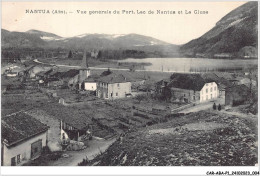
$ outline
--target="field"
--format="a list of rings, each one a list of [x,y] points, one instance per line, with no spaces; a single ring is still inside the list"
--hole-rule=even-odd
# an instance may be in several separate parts
[[[114,166],[122,165],[123,166],[208,166],[254,166],[257,162],[257,152],[258,148],[257,141],[257,119],[247,118],[241,118],[237,116],[215,112],[201,111],[196,113],[192,113],[181,117],[177,117],[169,122],[153,125],[146,128],[131,132],[122,137],[116,142],[102,155],[93,160],[89,165]]]

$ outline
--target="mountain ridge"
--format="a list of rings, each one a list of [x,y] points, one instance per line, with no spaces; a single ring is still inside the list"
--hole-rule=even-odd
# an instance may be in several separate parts
[[[258,33],[257,20],[258,6],[257,2],[249,2],[235,9],[220,19],[213,28],[204,34],[200,37],[189,42],[185,44],[180,47],[180,52],[184,55],[191,57],[225,57],[229,58],[234,57],[257,57],[257,39]],[[249,50],[246,48],[250,48]]]

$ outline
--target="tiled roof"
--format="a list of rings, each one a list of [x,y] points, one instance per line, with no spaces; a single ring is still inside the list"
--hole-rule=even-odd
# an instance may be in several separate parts
[[[64,73],[61,75],[61,78],[71,78],[79,74],[79,70],[73,69],[70,70],[66,72],[62,72]]]
[[[216,75],[220,78],[224,78],[230,80],[234,79],[234,77],[231,73],[223,72],[215,72]]]
[[[57,103],[54,107],[52,104],[50,104],[43,107],[42,108],[46,113],[52,116],[57,119],[61,120],[66,123],[80,130],[84,129],[88,126],[87,125],[92,123],[91,119],[93,116],[92,112],[88,112],[88,113],[80,111],[79,111],[73,107],[66,107],[62,105],[58,104]]]
[[[215,73],[209,72],[207,73],[202,73],[201,76],[204,80],[212,80],[216,82],[220,79],[219,78]]]
[[[73,69],[70,70],[65,72],[56,72],[56,70],[53,74],[49,74],[53,77],[59,78],[62,79],[71,78],[79,74],[79,70]]]
[[[9,145],[10,146],[26,139],[33,137],[33,136],[41,133],[47,131],[49,127],[36,119],[22,112],[11,115],[3,117],[1,123],[2,130],[1,135],[2,140],[6,140],[8,146]]]
[[[99,82],[108,83],[119,83],[130,82],[128,79],[121,74],[117,74],[114,73],[110,74],[106,76],[102,77],[98,79]]]
[[[249,92],[249,89],[246,85],[242,84],[240,85],[234,85],[225,89],[228,91],[233,92],[239,92],[237,93],[241,94],[239,93],[244,94]]]
[[[209,79],[204,79],[198,74],[187,74],[179,73],[175,73],[171,75],[171,82],[169,84],[170,87],[178,88],[183,89],[189,90],[200,91],[206,83],[213,82],[214,82],[213,80]]]

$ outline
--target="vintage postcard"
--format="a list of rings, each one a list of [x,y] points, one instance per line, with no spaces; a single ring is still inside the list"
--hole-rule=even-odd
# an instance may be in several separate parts
[[[101,173],[97,166],[166,166],[167,174],[232,175],[259,175],[258,160],[258,1],[184,2],[158,2],[13,2],[3,1],[2,5],[1,44],[1,169],[6,170],[5,174],[12,173],[33,166],[85,166],[83,167],[65,167],[61,175],[80,168],[83,172],[77,174]],[[113,173],[118,168],[121,174],[136,174],[146,170],[145,175],[160,174],[154,167],[136,167],[135,171],[127,167],[116,167],[113,171],[102,174]],[[40,167],[41,174],[52,173],[52,169],[48,170]]]

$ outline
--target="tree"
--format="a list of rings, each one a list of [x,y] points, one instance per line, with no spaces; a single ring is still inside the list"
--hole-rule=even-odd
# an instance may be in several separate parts
[[[221,111],[221,105],[219,103],[218,108],[218,110]]]
[[[216,104],[214,102],[213,106],[213,110],[216,110]]]
[[[70,49],[68,56],[68,58],[72,58],[72,53]]]
[[[136,101],[137,99],[140,105],[140,102],[146,99],[146,96],[144,94],[140,94],[135,97],[136,99]]]

